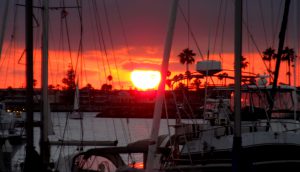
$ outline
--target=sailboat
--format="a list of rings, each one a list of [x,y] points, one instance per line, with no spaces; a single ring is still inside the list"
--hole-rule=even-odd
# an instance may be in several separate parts
[[[197,123],[178,123],[175,127],[175,134],[165,148],[170,148],[167,154],[157,152],[161,146],[157,146],[156,157],[159,157],[159,165],[153,165],[149,167],[148,171],[201,171],[205,172],[220,171],[291,171],[300,167],[300,160],[299,156],[300,150],[300,124],[298,119],[292,116],[295,105],[293,98],[294,87],[283,85],[277,86],[277,80],[280,61],[280,52],[277,61],[277,67],[275,71],[275,77],[273,85],[257,84],[245,85],[241,86],[241,54],[242,34],[241,30],[242,0],[235,1],[236,6],[235,55],[235,86],[232,90],[234,95],[234,114],[229,114],[221,115],[222,109],[227,107],[222,105],[223,101],[219,99],[218,108],[219,112],[205,118]],[[284,40],[284,36],[290,1],[286,0],[285,8],[280,37],[278,52],[282,51]],[[257,81],[257,83],[267,83],[264,81]],[[241,99],[245,105],[241,107]],[[247,108],[251,113],[246,113]],[[284,105],[279,103],[284,101]]]
[[[83,115],[81,111],[80,112],[79,103],[79,92],[78,83],[77,81],[76,86],[74,98],[74,102],[73,111],[68,115],[70,119],[82,119],[83,117]]]

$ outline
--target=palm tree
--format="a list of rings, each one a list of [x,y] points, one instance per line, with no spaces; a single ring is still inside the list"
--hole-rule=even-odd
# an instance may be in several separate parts
[[[269,68],[267,70],[270,76],[271,75],[273,74],[271,67],[272,69],[271,64],[272,60],[276,58],[276,56],[275,49],[274,49],[270,47],[266,49],[263,53],[263,58],[262,56],[263,61],[268,61],[269,63]],[[271,77],[269,77],[269,83],[271,83]]]
[[[189,70],[189,64],[191,64],[195,62],[194,56],[195,58],[196,54],[192,51],[194,50],[191,50],[188,48],[184,49],[178,56],[180,59],[180,63],[182,64],[186,64],[186,72],[190,71]],[[187,88],[188,86],[188,76],[187,78]]]
[[[241,63],[241,68],[244,69],[248,67],[249,63],[250,62],[247,62],[245,57],[242,56]]]
[[[293,62],[296,57],[295,54],[294,50],[291,48],[285,47],[285,49],[283,51],[281,58],[282,61],[286,61],[288,65],[288,71],[287,73],[289,81],[289,86],[291,83],[291,77],[290,79],[291,74],[290,69],[291,65],[291,61]]]
[[[217,75],[219,76],[217,76],[219,80],[223,80],[225,77],[225,87],[226,85],[226,78],[228,77],[228,73],[224,72],[219,74]]]
[[[263,55],[262,59],[263,61],[267,61],[269,62],[269,66],[268,70],[269,74],[272,74],[271,66],[271,62],[274,58],[275,60],[276,55],[275,53],[275,49],[274,49],[270,47],[268,48],[264,51],[263,50]]]
[[[201,80],[199,78],[195,78],[193,81],[192,85],[193,85],[196,90],[200,90]]]

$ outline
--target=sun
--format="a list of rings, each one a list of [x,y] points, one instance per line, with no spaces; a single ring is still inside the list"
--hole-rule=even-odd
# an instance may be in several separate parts
[[[142,90],[152,89],[157,87],[161,79],[161,77],[160,72],[156,71],[146,70],[135,70],[131,72],[131,80],[135,87]]]

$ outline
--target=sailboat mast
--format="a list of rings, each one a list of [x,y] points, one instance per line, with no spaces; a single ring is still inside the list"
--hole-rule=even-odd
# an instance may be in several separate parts
[[[49,162],[50,156],[49,144],[48,135],[49,113],[48,115],[49,110],[48,93],[48,35],[49,7],[49,1],[47,0],[43,0],[43,11],[42,16],[43,20],[42,21],[43,28],[42,41],[42,72],[41,70],[42,76],[41,80],[42,82],[42,110],[41,119],[42,123],[41,128],[41,142],[40,149],[41,155],[43,162],[44,168],[47,167]]]
[[[294,0],[294,33],[294,38],[297,38],[295,39],[294,40],[294,49],[296,56],[299,52],[298,45],[299,47],[298,41],[298,37],[299,25],[297,24],[299,20],[299,15],[298,11],[299,7],[299,0]],[[297,118],[297,109],[298,105],[297,94],[297,61],[298,61],[297,58],[294,58],[294,73],[293,78],[294,76],[294,90],[293,94],[294,108],[294,120],[298,119]]]
[[[174,31],[175,27],[177,12],[178,0],[174,0],[172,6],[171,13],[167,35],[164,50],[163,59],[161,69],[161,81],[158,88],[154,110],[152,127],[150,139],[150,140],[154,142],[150,145],[149,144],[147,159],[146,168],[146,172],[152,172],[153,170],[153,165],[155,157],[157,146],[158,134],[160,126],[161,115],[162,111],[162,107],[164,98],[164,94],[166,81],[166,76],[168,68],[169,59],[172,45]]]
[[[32,8],[33,3],[32,0],[27,0],[26,3],[26,37],[25,35],[26,41],[26,132],[27,138],[26,136],[27,142],[27,146],[26,153],[32,149],[34,149],[33,140],[33,88],[33,27],[33,23],[32,19],[33,13],[33,6]]]
[[[268,115],[269,119],[271,118],[272,114],[272,110],[274,106],[274,100],[273,102],[276,92],[277,88],[277,84],[278,80],[280,66],[282,53],[283,53],[283,50],[285,38],[287,26],[289,12],[290,2],[291,2],[290,0],[286,0],[285,3],[283,18],[279,35],[279,42],[277,54],[276,59],[276,64],[275,68],[274,79],[271,92],[271,97],[268,99],[270,107],[269,106]]]
[[[234,28],[235,36],[234,40],[235,68],[235,75],[234,80],[235,78],[234,91],[234,128],[233,149],[233,158],[232,162],[233,172],[237,172],[241,171],[241,152],[242,148],[241,127],[241,70],[242,48],[242,16],[243,12],[242,7],[242,0],[236,0],[235,3],[235,30]]]
[[[33,14],[33,1],[31,0],[26,0],[25,10],[26,12],[25,16],[26,20],[26,24],[25,28],[26,34],[25,33],[26,51],[26,121],[25,125],[26,131],[26,140],[27,144],[26,147],[26,153],[24,169],[25,172],[30,172],[40,170],[39,168],[40,164],[37,160],[38,160],[38,155],[35,150],[34,146],[33,125],[33,18],[32,20]]]

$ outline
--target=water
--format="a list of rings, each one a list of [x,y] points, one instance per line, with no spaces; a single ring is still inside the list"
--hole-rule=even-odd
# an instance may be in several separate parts
[[[83,120],[78,120],[70,119],[66,120],[67,113],[63,112],[57,113],[51,113],[51,117],[53,122],[53,128],[55,135],[49,136],[49,139],[54,141],[61,140],[80,140],[83,136],[83,140],[87,140],[91,141],[95,140],[99,141],[103,140],[110,141],[118,140],[118,146],[124,146],[131,142],[149,138],[151,130],[152,124],[152,119],[128,118],[130,119],[122,118],[97,118],[95,117],[97,113],[92,112],[84,113],[84,117]],[[59,146],[51,146],[51,160],[55,162],[60,158],[59,168],[63,168],[67,163],[69,163],[66,157],[78,152],[78,147],[74,146],[67,146],[63,147]],[[25,154],[25,150],[23,145],[19,150],[13,158],[12,163],[13,167],[13,171],[20,171],[19,166],[20,162],[24,161]],[[162,119],[159,134],[168,134],[168,123],[166,119]],[[34,129],[35,143],[36,149],[39,153],[39,145],[40,131],[38,127]],[[35,120],[39,120],[40,116],[40,113],[35,113],[34,116]],[[176,124],[174,119],[169,120],[169,125]],[[86,150],[93,147],[84,147],[83,150]],[[174,130],[171,129],[170,133],[174,133]],[[137,160],[141,158],[140,156],[137,156]],[[69,171],[67,170],[61,170],[64,171]]]

